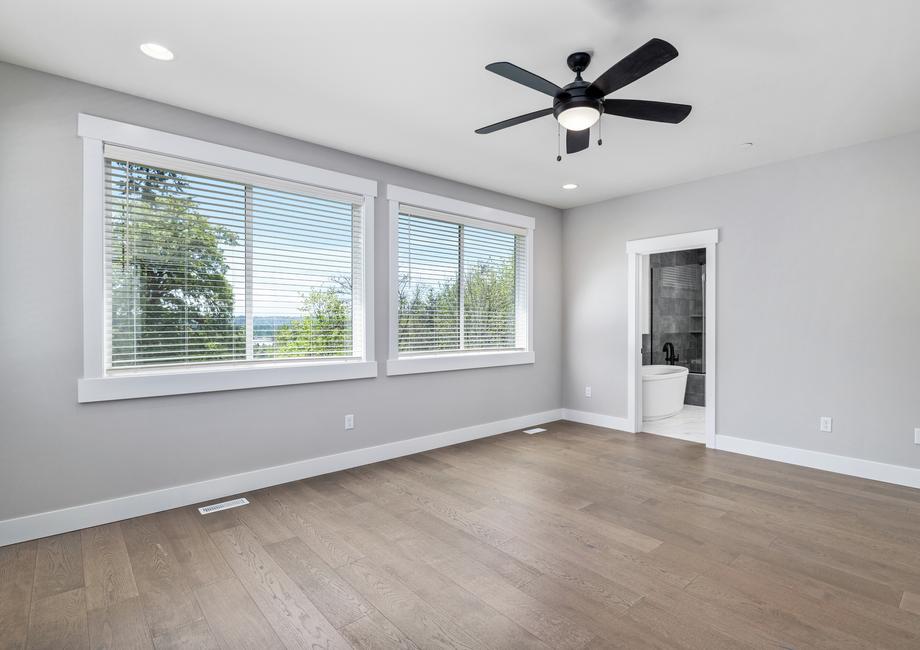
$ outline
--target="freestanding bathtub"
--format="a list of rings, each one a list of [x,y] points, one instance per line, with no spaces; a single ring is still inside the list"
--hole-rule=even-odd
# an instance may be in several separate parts
[[[683,408],[687,381],[689,371],[686,367],[667,365],[646,365],[642,367],[642,410],[643,420],[648,421],[658,420],[670,417],[680,412]]]

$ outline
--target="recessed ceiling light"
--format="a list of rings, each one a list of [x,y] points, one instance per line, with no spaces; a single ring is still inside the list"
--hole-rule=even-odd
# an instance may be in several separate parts
[[[573,190],[578,188],[578,185],[573,183],[567,183],[563,185],[562,184],[562,189],[567,190]]]
[[[156,43],[145,43],[140,46],[140,50],[146,55],[154,59],[162,61],[170,61],[174,59],[174,53],[165,47]]]

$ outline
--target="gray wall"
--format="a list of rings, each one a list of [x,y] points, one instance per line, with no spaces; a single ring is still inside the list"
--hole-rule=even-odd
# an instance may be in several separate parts
[[[0,519],[101,500],[561,407],[561,211],[96,87],[0,63],[0,414]],[[382,364],[377,379],[293,386],[78,405],[75,385],[82,371],[81,290],[81,143],[76,134],[76,113],[85,112],[379,180],[381,195],[387,182],[535,216],[535,365],[386,378]],[[379,226],[376,233],[376,350],[387,351],[387,230]],[[379,225],[386,224],[386,203],[381,197],[375,206]],[[356,429],[343,431],[343,414],[355,413]]]
[[[920,425],[920,367],[917,348],[920,329],[920,132],[904,136],[569,210],[564,215],[564,406],[614,416],[626,417],[626,240],[719,227],[722,239],[717,248],[717,431],[721,434],[920,468],[920,446],[913,445],[913,428]],[[834,416],[834,433],[817,431],[819,415]],[[584,398],[584,385],[592,385],[593,398]]]

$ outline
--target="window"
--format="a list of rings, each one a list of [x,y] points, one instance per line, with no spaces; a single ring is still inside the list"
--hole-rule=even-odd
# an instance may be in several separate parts
[[[395,282],[391,296],[394,318],[388,375],[533,362],[530,346],[530,245],[533,219],[391,186],[388,190],[391,205],[392,269]]]
[[[376,375],[375,368],[368,367],[367,231],[371,196],[327,189],[294,180],[142,150],[110,142],[94,142],[93,150],[101,149],[101,186],[85,190],[102,195],[98,214],[86,214],[86,223],[101,222],[101,346],[96,377],[89,371],[81,387],[81,397],[106,399],[188,391],[189,377],[207,378],[198,391]],[[295,165],[302,175],[310,176],[310,167]],[[246,379],[228,377],[243,370]]]

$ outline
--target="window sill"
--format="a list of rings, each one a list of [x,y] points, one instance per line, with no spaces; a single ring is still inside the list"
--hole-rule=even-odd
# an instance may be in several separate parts
[[[98,378],[82,378],[78,380],[78,399],[79,403],[232,390],[377,377],[377,363],[373,361],[341,361],[337,362],[315,362],[253,367],[238,367],[230,369],[199,369],[171,372],[155,372],[140,374],[109,376]]]
[[[532,364],[535,360],[535,354],[531,351],[506,351],[500,352],[465,353],[408,357],[397,359],[388,360],[386,364],[386,372],[387,376],[448,371],[514,365]]]

